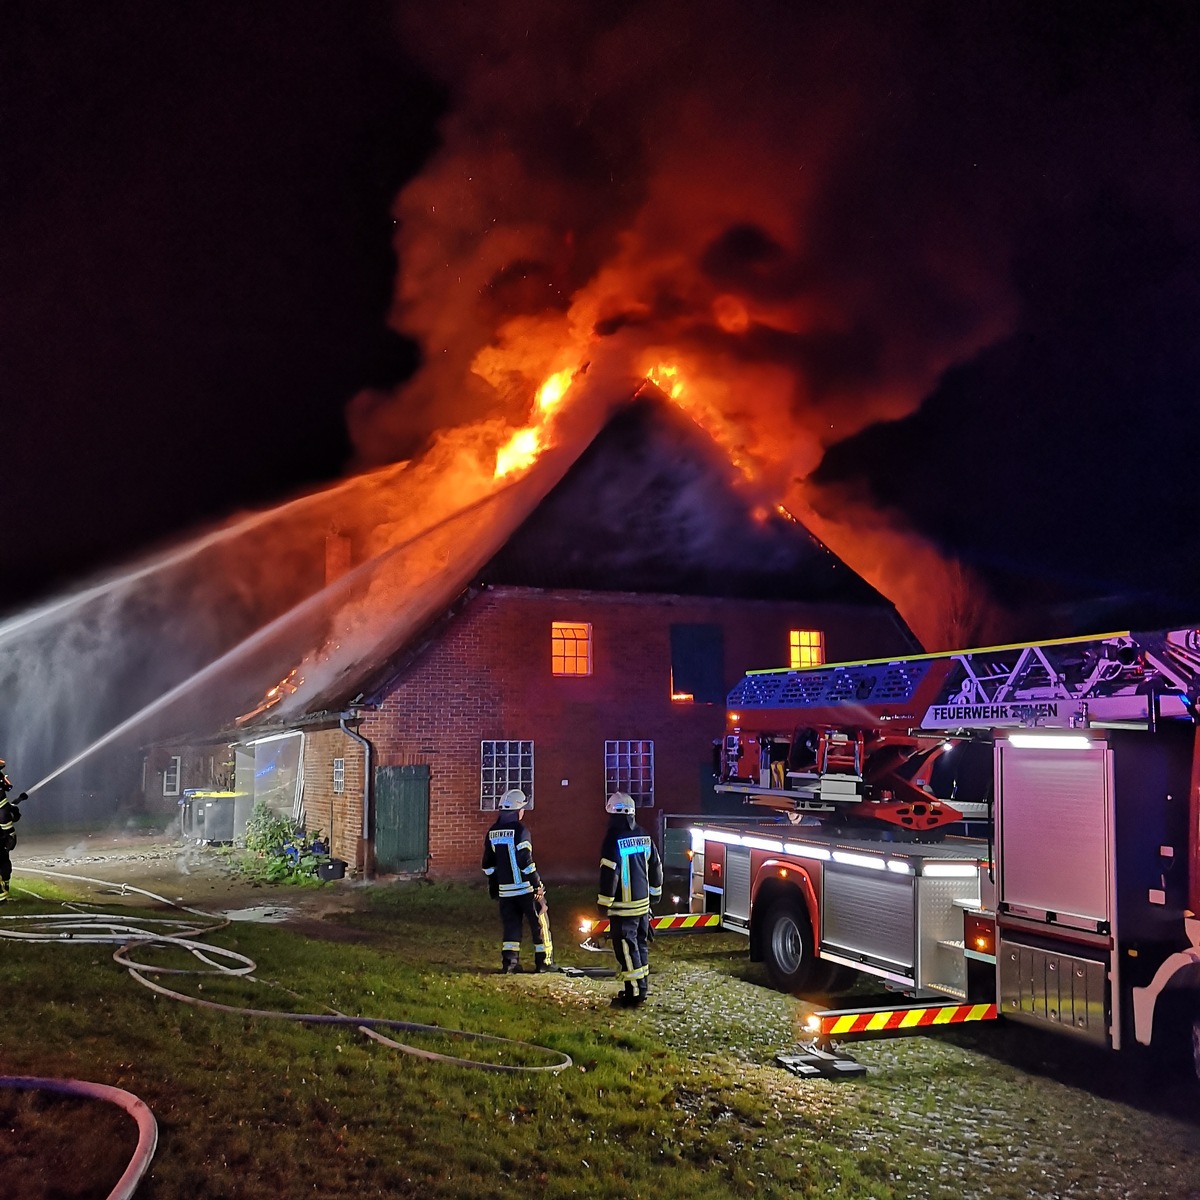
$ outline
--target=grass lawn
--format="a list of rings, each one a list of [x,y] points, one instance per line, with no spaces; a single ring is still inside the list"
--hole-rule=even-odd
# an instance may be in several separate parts
[[[202,1197],[644,1197],[662,1200],[754,1196],[859,1198],[1200,1197],[1200,1119],[1196,1097],[1183,1083],[1128,1076],[1116,1063],[1022,1030],[992,1028],[854,1046],[869,1074],[842,1082],[799,1080],[773,1064],[775,1053],[795,1048],[803,1003],[766,989],[737,937],[707,934],[659,938],[651,950],[653,997],[635,1012],[609,1008],[614,981],[557,974],[500,976],[496,910],[481,886],[396,884],[361,890],[359,910],[303,927],[238,922],[205,939],[256,962],[254,978],[158,974],[158,983],[201,999],[239,1007],[385,1018],[519,1040],[517,1047],[401,1031],[389,1036],[434,1052],[535,1067],[569,1054],[573,1065],[560,1073],[498,1073],[412,1057],[372,1042],[351,1026],[318,1026],[208,1010],[153,994],[114,963],[106,945],[4,943],[6,1014],[0,1039],[0,1073],[83,1079],[126,1088],[148,1103],[159,1124],[159,1149],[137,1196],[150,1200]],[[65,1200],[106,1197],[134,1147],[133,1122],[110,1106],[49,1095],[0,1091],[1,1196]],[[590,890],[551,888],[557,958],[565,965],[609,967],[611,958],[578,948],[574,919],[593,912]],[[203,965],[176,948],[138,953],[157,968]],[[59,892],[37,883],[45,902],[12,905],[19,912],[60,911]],[[287,892],[264,889],[263,901],[286,903]]]

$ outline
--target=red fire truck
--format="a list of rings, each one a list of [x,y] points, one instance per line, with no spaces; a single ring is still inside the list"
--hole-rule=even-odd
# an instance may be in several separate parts
[[[1118,1050],[1186,1033],[1200,1067],[1200,629],[1176,629],[747,674],[729,695],[726,734],[718,750],[718,791],[743,798],[756,820],[708,818],[692,824],[692,910],[719,914],[721,928],[747,933],[751,958],[763,962],[774,985],[799,994],[828,995],[865,974],[879,978],[900,1003],[820,1012],[810,1027],[821,1041],[1000,1016],[1047,1027]]]

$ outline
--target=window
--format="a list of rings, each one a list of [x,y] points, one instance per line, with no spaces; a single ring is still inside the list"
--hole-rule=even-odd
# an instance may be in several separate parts
[[[168,764],[163,773],[163,796],[178,796],[180,792],[181,756],[173,756],[168,760]]]
[[[332,766],[332,777],[333,792],[336,794],[344,793],[345,787],[345,758],[334,758]]]
[[[622,791],[632,796],[639,807],[653,806],[654,802],[654,782],[653,741],[623,740],[605,741],[605,796],[611,795],[615,791]]]
[[[556,676],[586,676],[592,673],[591,652],[591,625],[587,623],[552,622],[552,673]]]
[[[534,801],[533,784],[533,741],[513,741],[498,740],[481,742],[481,810],[495,810],[499,800],[509,789],[518,788],[525,793],[532,809]]]
[[[814,630],[794,630],[789,631],[789,669],[800,669],[822,665],[825,661],[824,637],[822,632]]]
[[[724,703],[727,691],[724,685],[723,656],[723,631],[721,626],[713,624],[672,624],[670,629],[671,669],[670,689],[672,702],[681,703]]]

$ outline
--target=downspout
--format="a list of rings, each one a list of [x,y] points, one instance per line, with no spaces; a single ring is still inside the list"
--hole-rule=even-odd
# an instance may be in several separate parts
[[[370,840],[370,823],[371,785],[372,773],[371,769],[372,753],[371,742],[347,725],[347,718],[357,716],[353,713],[344,713],[339,715],[339,726],[345,734],[362,745],[364,750],[362,839],[364,844],[363,861],[364,873],[368,864],[367,846]]]

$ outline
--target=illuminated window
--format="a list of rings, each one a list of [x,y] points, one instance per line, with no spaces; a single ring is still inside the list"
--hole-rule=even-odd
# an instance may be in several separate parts
[[[592,673],[591,654],[591,624],[585,623],[552,622],[552,673],[556,676],[586,676]]]
[[[516,741],[496,740],[481,742],[481,810],[491,811],[496,809],[499,800],[507,790],[516,788],[525,793],[531,809],[534,803],[533,782],[533,741]]]
[[[789,635],[789,669],[800,669],[822,665],[825,661],[824,637],[822,632],[814,630],[790,630]]]
[[[163,796],[178,796],[180,792],[181,756],[172,756],[169,760],[163,774]]]
[[[332,767],[333,777],[332,782],[334,794],[344,793],[345,787],[345,758],[334,758]]]
[[[605,741],[605,796],[611,795],[614,791],[622,791],[632,796],[639,807],[652,806],[654,802],[654,778],[653,741],[623,740]]]

